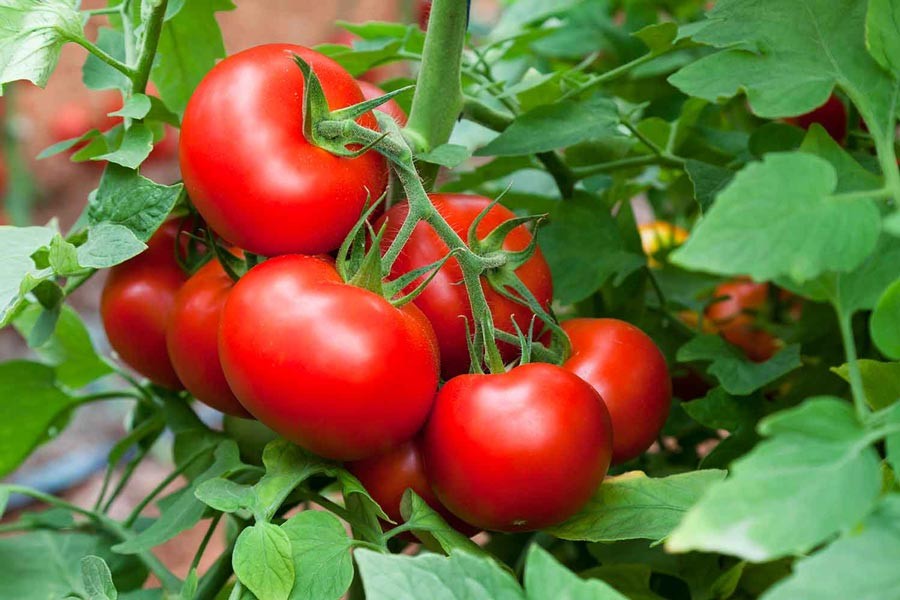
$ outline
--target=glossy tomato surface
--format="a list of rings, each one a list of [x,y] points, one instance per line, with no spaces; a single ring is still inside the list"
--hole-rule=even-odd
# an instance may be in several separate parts
[[[166,329],[176,294],[188,278],[176,260],[176,241],[180,223],[170,220],[162,226],[149,241],[147,250],[126,262],[110,269],[101,297],[101,314],[104,327],[111,346],[125,363],[155,383],[171,389],[181,389],[182,385],[170,361],[166,345]]]
[[[403,522],[400,506],[404,492],[409,488],[446,520],[451,526],[469,536],[473,535],[478,531],[457,518],[442,505],[433,492],[425,474],[419,443],[415,440],[410,440],[377,456],[347,464],[347,468],[357,478],[390,518],[397,523]]]
[[[604,404],[595,390],[580,378],[558,366],[542,363],[521,365],[501,375],[462,375],[450,380],[439,393],[424,433],[423,453],[427,476],[439,500],[460,519],[484,529],[502,531],[524,531],[544,528],[562,522],[582,507],[597,489],[609,467],[612,450],[612,426]]]
[[[406,113],[395,99],[391,99],[376,109],[390,116],[402,127],[406,125],[408,117]],[[358,84],[366,101],[384,96],[386,92],[377,86],[366,81],[359,80]]]
[[[757,283],[748,279],[740,278],[717,286],[714,293],[715,298],[725,298],[712,304],[706,309],[707,316],[719,330],[720,334],[730,343],[742,350],[749,359],[755,362],[764,362],[773,356],[779,348],[779,342],[774,335],[757,324],[757,314],[766,308],[770,288],[767,283]]]
[[[167,346],[171,362],[181,382],[198,400],[222,412],[239,417],[250,417],[249,413],[240,404],[228,385],[221,367],[218,350],[218,332],[222,310],[227,297],[233,287],[233,282],[217,260],[212,260],[198,270],[181,288],[175,298],[167,329]]]
[[[336,249],[360,216],[367,197],[378,198],[384,190],[388,174],[385,161],[374,150],[354,159],[335,156],[310,144],[303,135],[303,75],[291,56],[297,54],[308,62],[319,77],[331,109],[342,108],[364,100],[356,81],[339,65],[323,55],[302,46],[273,44],[254,47],[224,59],[205,76],[190,100],[183,120],[179,152],[184,184],[195,206],[214,230],[231,243],[249,251],[269,256],[294,252],[316,254]],[[365,127],[376,128],[375,116],[369,113],[358,120]]]
[[[440,346],[443,377],[448,378],[469,371],[470,362],[466,340],[468,323],[472,325],[472,314],[460,267],[456,259],[451,259],[440,270],[421,295],[414,301],[433,325]],[[420,222],[392,268],[392,276],[396,277],[439,260],[448,253],[448,248],[429,225]],[[430,194],[433,204],[454,230],[466,241],[469,227],[475,219],[492,201],[482,196],[450,194]],[[513,319],[524,332],[528,330],[533,314],[526,306],[502,296],[483,280],[483,288],[497,328],[515,334]],[[552,296],[552,281],[549,267],[540,250],[536,249],[535,254],[515,272],[546,310],[549,306]],[[408,205],[404,202],[389,209],[378,222],[376,229],[386,220],[388,225],[381,245],[386,251],[408,213]],[[480,223],[477,232],[479,238],[483,238],[497,226],[515,216],[510,210],[500,205],[495,205]],[[533,238],[530,232],[525,226],[519,226],[508,235],[503,246],[505,250],[516,251],[526,248]],[[501,351],[507,361],[515,356],[518,349],[510,344],[500,344]],[[421,277],[408,287],[410,291],[422,282]],[[543,324],[538,321],[535,326],[538,332]]]
[[[243,406],[259,420],[285,438],[325,457],[340,460],[357,460],[378,454],[409,440],[421,428],[432,404],[438,381],[438,357],[433,331],[421,312],[410,303],[399,310],[378,294],[343,283],[331,261],[300,255],[288,255],[266,261],[250,270],[234,287],[225,304],[219,335],[220,356],[228,383]]]
[[[613,435],[613,463],[618,464],[637,457],[651,445],[663,427],[669,414],[672,391],[668,369],[664,357],[651,338],[635,326],[621,320],[583,318],[566,321],[561,325],[572,343],[572,354],[562,366],[590,384],[602,397],[612,419]]]

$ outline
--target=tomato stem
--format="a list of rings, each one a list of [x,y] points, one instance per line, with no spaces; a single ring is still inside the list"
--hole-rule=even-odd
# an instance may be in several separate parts
[[[134,76],[131,77],[132,83],[131,93],[145,93],[156,54],[168,0],[157,0],[151,3],[152,7],[149,17],[146,21],[143,36],[143,42],[138,57]]]

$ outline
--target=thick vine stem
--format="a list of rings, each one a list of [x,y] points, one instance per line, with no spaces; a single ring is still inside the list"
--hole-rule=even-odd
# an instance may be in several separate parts
[[[162,26],[167,7],[168,0],[150,0],[153,4],[149,18],[145,26],[142,45],[138,56],[135,76],[132,79],[132,93],[144,93],[148,84],[150,73],[157,50]]]
[[[421,150],[428,151],[448,141],[462,108],[461,65],[468,19],[469,3],[463,0],[433,0],[422,58],[422,62],[407,126],[403,129],[408,139],[414,140]],[[422,171],[426,181],[433,182],[438,167],[429,165]]]

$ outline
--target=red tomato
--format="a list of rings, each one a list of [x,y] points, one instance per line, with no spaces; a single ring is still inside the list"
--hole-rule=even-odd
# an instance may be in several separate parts
[[[613,463],[618,464],[637,457],[651,445],[663,427],[669,414],[671,395],[671,383],[665,359],[651,338],[638,328],[626,322],[614,319],[594,319],[582,318],[564,322],[562,326],[572,343],[572,355],[562,366],[588,382],[602,397],[612,419],[613,433]]]
[[[408,116],[395,99],[391,99],[376,109],[390,116],[402,127],[406,125]],[[368,100],[384,96],[386,92],[377,86],[369,82],[361,80],[357,82],[365,99]]]
[[[340,460],[357,460],[381,453],[408,440],[421,428],[432,404],[438,380],[438,358],[432,329],[420,311],[410,304],[398,309],[371,291],[344,284],[333,265],[324,259],[300,255],[289,255],[263,262],[242,277],[226,300],[219,332],[219,351],[227,381],[242,405],[255,417],[287,439],[325,457]]]
[[[714,296],[727,298],[709,306],[706,311],[707,316],[719,330],[723,338],[743,351],[747,358],[755,362],[764,362],[776,353],[780,344],[776,337],[756,324],[755,313],[765,309],[768,299],[768,283],[756,283],[743,277],[720,285],[715,289]]]
[[[434,494],[426,477],[418,441],[410,440],[380,455],[348,464],[347,468],[358,478],[372,497],[383,509],[390,518],[398,523],[403,522],[400,506],[403,494],[407,489],[411,489],[446,520],[451,526],[470,537],[478,531],[457,518],[444,507]]]
[[[472,315],[459,264],[455,259],[450,259],[414,302],[433,324],[440,348],[443,377],[448,378],[469,371],[470,361],[467,346],[467,320],[471,328]],[[392,269],[392,276],[396,277],[438,260],[448,253],[448,249],[429,225],[419,223]],[[480,196],[449,194],[431,194],[430,198],[438,211],[465,241],[469,227],[477,216],[492,201]],[[533,314],[526,306],[502,296],[484,281],[483,286],[497,328],[514,334],[513,319],[524,332],[528,330]],[[552,282],[549,266],[538,248],[532,258],[519,268],[516,273],[546,310],[549,306],[552,296]],[[408,212],[408,205],[404,202],[391,207],[379,220],[376,231],[386,219],[389,223],[381,245],[385,250],[395,237]],[[515,216],[510,210],[498,204],[494,206],[481,222],[476,232],[482,239],[498,225]],[[504,249],[514,251],[525,249],[533,238],[527,227],[521,226],[509,233],[504,243]],[[510,344],[500,344],[504,358],[508,360],[515,356],[518,349]],[[407,289],[412,290],[424,279],[420,278]],[[538,330],[543,325],[539,322],[535,324]]]
[[[480,528],[501,531],[523,531],[540,529],[565,521],[590,499],[607,472],[612,452],[612,428],[608,412],[596,391],[580,378],[557,366],[543,363],[533,363],[517,367],[506,373],[487,375],[461,375],[450,380],[439,393],[424,433],[423,453],[428,480],[440,501],[459,518]]]
[[[787,121],[804,129],[808,129],[813,123],[819,123],[835,141],[842,142],[846,139],[848,126],[847,121],[847,112],[843,102],[833,93],[824,104],[806,114],[787,119]]]
[[[51,120],[50,127],[50,132],[52,137],[56,142],[79,137],[88,131],[93,127],[92,111],[86,106],[75,101],[71,101],[64,104],[55,112]]]
[[[182,385],[170,361],[166,345],[166,328],[177,292],[188,278],[175,259],[176,242],[179,226],[178,221],[169,221],[162,226],[149,241],[147,250],[126,262],[110,269],[101,297],[101,317],[110,344],[124,362],[155,383],[171,389],[181,389]]]
[[[190,99],[183,120],[180,144],[180,162],[185,185],[195,206],[214,230],[233,244],[259,254],[272,255],[296,252],[314,254],[335,250],[358,219],[368,197],[378,198],[386,187],[387,169],[384,159],[373,150],[354,160],[336,156],[309,143],[303,135],[303,75],[292,59],[294,53],[304,58],[318,74],[332,110],[364,100],[355,80],[334,61],[306,47],[282,44],[253,47],[223,60],[206,75]],[[375,117],[369,113],[358,120],[363,126],[376,128]]]
[[[418,5],[418,24],[422,30],[427,30],[429,20],[432,7],[432,0],[419,0]]]
[[[169,320],[166,339],[169,356],[172,364],[181,382],[198,400],[224,413],[245,418],[250,416],[236,398],[228,385],[220,363],[217,340],[221,314],[226,299],[233,286],[233,282],[217,260],[213,260],[202,267],[185,283],[176,296]]]

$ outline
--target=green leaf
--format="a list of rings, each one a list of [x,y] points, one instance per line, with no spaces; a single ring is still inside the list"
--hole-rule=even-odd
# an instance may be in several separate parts
[[[416,159],[422,161],[443,166],[449,168],[455,168],[470,158],[471,154],[467,147],[455,144],[447,144],[441,145],[426,153],[417,154]]]
[[[692,40],[724,49],[693,62],[671,77],[670,82],[686,93],[712,101],[733,96],[744,89],[754,113],[767,118],[778,118],[803,114],[823,104],[836,84],[849,93],[853,102],[866,117],[868,127],[877,139],[893,139],[896,84],[864,48],[867,1],[863,0],[804,0],[789,2],[781,0],[759,0],[754,2],[720,2],[709,12],[707,24],[693,34]]]
[[[629,539],[643,539],[660,540],[668,536],[678,524],[686,511],[695,504],[703,492],[711,485],[724,479],[726,472],[719,470],[702,470],[661,478],[650,478],[640,471],[607,478],[587,505],[567,521],[548,530],[551,534],[564,539],[594,541],[613,541]]]
[[[730,477],[710,487],[700,500],[687,514],[667,542],[667,549],[676,552],[692,550],[722,552],[756,562],[807,552],[833,535],[854,525],[868,513],[880,492],[879,458],[873,448],[866,443],[866,430],[858,423],[851,405],[837,398],[819,397],[807,401],[798,407],[772,415],[760,424],[760,432],[768,437],[751,452],[733,463]]]
[[[836,141],[832,139],[825,129],[819,123],[813,123],[799,147],[800,151],[818,156],[828,161],[834,168],[837,175],[837,183],[835,191],[839,193],[868,190],[874,190],[881,187],[881,178],[866,169]]]
[[[818,600],[843,600],[850,598],[857,600],[882,600],[896,593],[900,586],[900,571],[897,567],[900,553],[900,495],[892,494],[883,498],[872,513],[863,522],[861,527],[853,529],[822,550],[797,562],[791,575],[777,584],[762,597],[766,600],[793,600],[801,598],[814,598]]]
[[[197,486],[194,494],[197,499],[214,509],[222,512],[231,513],[252,507],[255,500],[252,487],[234,482],[228,479],[219,477],[205,481]]]
[[[106,537],[77,532],[62,532],[42,530],[0,538],[0,586],[4,599],[27,600],[41,600],[65,598],[73,592],[91,600],[104,597],[88,595],[82,572],[82,558],[89,556],[99,557],[108,564],[115,587],[120,590],[119,599],[124,600],[133,597],[123,592],[140,588],[147,576],[147,571],[136,558],[118,556],[109,551],[110,540]]]
[[[615,102],[602,96],[597,95],[583,102],[565,101],[538,107],[517,117],[508,128],[488,144],[475,152],[475,156],[513,156],[545,152],[567,147],[584,141],[624,137],[618,131],[619,119]]]
[[[737,398],[727,392],[721,387],[716,387],[711,390],[703,397],[681,404],[685,412],[693,419],[706,427],[713,429],[724,429],[732,432],[742,426],[752,422],[758,411],[758,399],[751,397]]]
[[[303,511],[291,518],[281,526],[290,541],[295,577],[289,600],[338,600],[343,597],[352,582],[354,570],[350,553],[351,543],[342,523],[330,513],[319,511]]]
[[[90,555],[81,559],[81,566],[82,578],[87,595],[89,600],[117,600],[118,594],[112,576],[110,569],[104,560],[98,556]]]
[[[152,105],[150,98],[144,94],[138,94],[133,95],[126,99],[121,109],[117,111],[110,113],[110,116],[119,116],[125,118],[130,118],[139,120],[145,118],[150,112]]]
[[[77,250],[74,245],[65,241],[60,234],[56,234],[49,244],[49,249],[48,258],[50,266],[56,274],[66,276],[74,274],[81,270],[78,263]]]
[[[295,570],[292,558],[292,544],[286,531],[275,525],[265,522],[260,522],[243,530],[237,540],[232,558],[234,571],[241,583],[259,598],[275,600],[288,600],[294,582]]]
[[[137,238],[134,232],[126,226],[108,222],[102,222],[88,229],[88,237],[85,243],[77,248],[77,261],[80,267],[102,269],[111,267],[124,262],[140,253],[147,248],[146,244]]]
[[[165,220],[172,209],[182,190],[182,184],[170,186],[159,185],[143,177],[134,170],[110,164],[106,169],[96,194],[89,200],[88,213],[89,221],[93,225],[104,223],[121,225],[131,230],[140,241],[146,242]]]
[[[875,344],[882,353],[890,358],[900,360],[900,278],[886,289],[876,305],[869,324],[872,337]]]
[[[404,492],[400,506],[401,514],[416,536],[429,548],[439,548],[448,554],[457,551],[465,551],[473,555],[484,555],[485,551],[469,538],[454,529],[418,495],[410,489]]]
[[[364,516],[372,516],[374,525],[379,519],[389,523],[393,522],[391,518],[387,515],[381,507],[371,496],[362,484],[355,476],[345,469],[337,469],[329,470],[329,474],[336,476],[341,487],[341,493],[348,507],[354,506],[358,506],[358,511]]]
[[[0,256],[4,257],[0,263],[0,326],[4,326],[9,322],[10,317],[23,300],[24,295],[50,274],[49,269],[38,269],[31,256],[41,248],[48,245],[57,232],[53,227],[22,227],[0,226]]]
[[[644,42],[651,52],[651,54],[660,54],[670,49],[673,45],[678,35],[678,27],[675,23],[669,22],[663,22],[644,27],[632,35]]]
[[[280,438],[266,445],[263,454],[263,461],[267,472],[253,488],[256,499],[254,511],[258,519],[269,519],[291,492],[301,483],[313,475],[330,472],[336,465]]]
[[[694,187],[694,196],[700,206],[702,213],[708,211],[719,192],[723,190],[734,178],[735,172],[728,169],[697,160],[690,159],[685,162],[685,169]]]
[[[584,580],[558,562],[553,556],[536,544],[532,544],[528,550],[525,568],[524,583],[528,600],[627,600],[627,598],[605,583],[598,580]]]
[[[115,546],[114,551],[123,554],[134,554],[148,550],[167,541],[197,524],[203,516],[207,506],[195,497],[196,487],[205,481],[231,473],[241,468],[238,450],[234,440],[225,440],[215,447],[213,463],[187,486],[167,498],[168,502],[160,502],[160,516],[147,528],[134,537]]]
[[[104,160],[131,169],[137,169],[150,153],[153,147],[153,134],[149,127],[142,123],[136,122],[127,129],[118,147],[110,152],[93,157],[92,160]]]
[[[876,410],[886,407],[900,400],[900,362],[881,362],[869,359],[859,359],[857,363],[862,377],[863,387],[869,405]],[[849,366],[845,364],[831,370],[849,383]]]
[[[7,0],[0,7],[0,85],[17,80],[27,80],[41,87],[45,86],[58,61],[62,45],[69,40],[81,38],[84,18],[78,11],[79,0]]]
[[[761,163],[752,163],[740,171],[732,182],[718,196],[714,205],[693,230],[689,240],[671,255],[672,261],[686,268],[728,275],[746,274],[759,281],[766,281],[784,275],[802,283],[828,271],[848,271],[858,266],[875,248],[881,226],[879,212],[874,202],[867,199],[842,199],[834,195],[837,179],[834,168],[823,159],[804,153],[768,154]]]
[[[556,296],[561,303],[570,304],[588,297],[601,287],[610,277],[615,276],[617,282],[645,264],[645,257],[628,251],[609,210],[601,203],[591,198],[580,198],[558,203],[551,214],[550,223],[539,231],[540,246],[544,253],[551,268]]]
[[[82,70],[82,78],[86,87],[96,90],[115,89],[126,91],[130,89],[130,81],[124,74],[101,60],[94,55],[89,53]],[[98,29],[96,44],[99,48],[114,58],[124,63],[126,58],[124,33],[108,28],[102,27]]]
[[[887,235],[882,235],[874,252],[867,257],[858,267],[848,273],[827,273],[800,286],[791,280],[782,280],[778,282],[794,292],[817,301],[829,302],[839,309],[842,314],[851,315],[855,312],[874,308],[884,292],[900,275],[900,239]]]
[[[0,476],[10,473],[29,455],[34,448],[51,434],[50,429],[60,415],[72,407],[77,401],[57,386],[53,369],[41,364],[23,361],[11,361],[0,364],[0,409]]]
[[[749,394],[759,389],[801,366],[799,345],[791,345],[782,349],[767,361],[760,363],[750,361],[738,350],[717,335],[699,335],[692,339],[678,350],[677,357],[678,362],[711,361],[708,372],[716,377],[728,393],[741,396]]]
[[[900,75],[900,6],[891,0],[869,0],[866,18],[866,45],[870,54],[881,66],[896,75]]]
[[[429,553],[423,553],[416,556],[383,554],[359,548],[354,554],[360,571],[367,600],[420,600],[427,598],[442,600],[462,599],[469,600],[525,600],[524,593],[512,575],[498,566],[493,560],[487,560],[462,552],[456,552],[446,557]]]
[[[235,7],[230,0],[193,0],[184,4],[174,17],[164,23],[160,37],[157,53],[157,59],[151,72],[151,78],[157,87],[161,98],[169,108],[179,114],[183,112],[192,93],[201,80],[217,61],[226,55],[221,32],[216,21],[216,12],[231,10]]]
[[[112,368],[97,354],[88,331],[77,312],[69,306],[63,305],[50,338],[33,349],[44,362],[55,367],[56,377],[60,383],[73,389],[78,389],[99,378],[112,373]],[[29,338],[43,310],[39,305],[31,305],[24,309],[13,324],[23,337]]]

